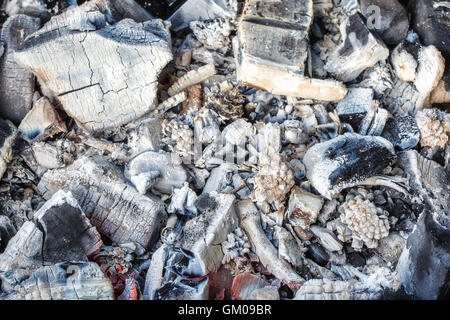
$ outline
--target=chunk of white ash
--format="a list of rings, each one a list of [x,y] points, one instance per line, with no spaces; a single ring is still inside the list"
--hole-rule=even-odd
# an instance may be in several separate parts
[[[146,249],[156,242],[159,232],[167,217],[163,202],[155,197],[142,195],[131,185],[127,183],[121,169],[99,157],[81,157],[68,167],[61,169],[49,170],[43,176],[38,185],[38,190],[47,200],[60,189],[70,191],[80,204],[82,208],[92,225],[96,226],[97,230],[117,243],[134,241]]]
[[[160,141],[168,145],[171,151],[177,153],[180,157],[184,158],[188,158],[194,154],[194,132],[189,127],[189,126],[175,119],[169,121],[165,119],[161,124],[163,137]]]
[[[36,142],[32,144],[31,148],[33,156],[39,166],[46,169],[55,169],[64,167],[68,164],[73,163],[73,157],[68,153],[56,147],[44,142]]]
[[[300,227],[304,229],[308,229],[311,224],[315,223],[318,217],[324,203],[324,199],[301,188],[294,186],[289,198],[288,209],[286,213],[286,217],[291,225]]]
[[[309,280],[303,284],[300,288],[296,293],[294,300],[350,300],[354,299],[355,295],[355,291],[354,286],[356,281],[334,281],[326,278],[324,279],[315,279]]]
[[[278,243],[278,255],[280,259],[283,259],[290,263],[293,266],[300,269],[303,265],[303,253],[302,248],[289,231],[282,227],[278,226],[274,226],[275,233],[275,237]]]
[[[220,18],[215,19],[207,21],[194,21],[190,22],[189,26],[200,43],[201,43],[208,49],[217,50],[225,53],[228,51],[230,43],[230,35],[232,28],[228,19]]]
[[[45,266],[38,269],[29,277],[14,284],[14,289],[9,292],[4,296],[0,296],[0,300],[114,300],[114,294],[111,282],[96,263],[92,262],[63,262],[49,266]],[[17,270],[13,270],[3,276],[14,278]]]
[[[368,248],[377,248],[379,240],[388,236],[390,227],[387,217],[382,215],[378,215],[379,211],[375,205],[370,201],[364,198],[359,195],[345,202],[343,206],[344,214],[341,215],[340,220],[344,223],[352,230],[352,237],[357,243],[362,240]],[[355,246],[351,246],[358,250],[362,249],[359,244]]]
[[[410,53],[400,44],[394,50],[391,54],[391,62],[393,67],[396,74],[399,79],[405,82],[411,82],[415,81],[416,77],[416,70],[418,66],[418,63],[414,56]]]
[[[79,126],[89,131],[98,131],[116,127],[136,119],[157,106],[157,78],[161,70],[173,57],[169,46],[170,38],[168,27],[160,20],[151,20],[140,23],[130,19],[124,19],[114,24],[106,24],[108,17],[94,8],[92,3],[88,2],[80,6],[69,7],[63,14],[54,17],[38,31],[28,37],[14,55],[15,62],[32,71],[37,77],[46,94],[58,100],[68,115],[75,119]]]
[[[201,195],[196,201],[196,205],[199,215],[186,222],[183,232],[183,235],[178,244],[180,247],[193,253],[201,267],[202,275],[205,275],[218,269],[222,263],[223,255],[221,244],[227,239],[228,234],[238,226],[238,219],[235,212],[234,205],[235,195],[219,194],[215,192]]]
[[[416,118],[417,124],[419,128],[421,136],[420,142],[422,147],[430,147],[445,148],[447,143],[450,132],[450,113],[445,112],[435,108],[431,109],[425,109],[417,113]]]
[[[4,120],[0,118],[0,179],[2,178],[7,168],[7,163],[11,160],[12,154],[12,146],[15,141],[18,134],[17,129],[12,122],[8,120]]]
[[[187,180],[187,175],[186,170],[182,167],[180,158],[176,154],[163,152],[146,151],[140,154],[128,162],[124,170],[125,177],[131,181],[131,179],[140,175],[144,173],[159,172],[160,176],[153,185],[154,189],[162,193],[171,194],[174,188],[181,188]]]
[[[4,252],[0,257],[0,270],[5,271],[18,268],[29,268],[33,269],[43,264],[47,265],[60,262],[69,261],[85,261],[95,253],[99,251],[102,244],[99,234],[89,221],[70,192],[65,192],[61,190],[56,193],[34,214],[33,221],[28,221],[22,226],[14,237],[9,242]]]
[[[191,216],[197,216],[197,209],[195,205],[195,202],[198,198],[195,192],[191,188],[190,190],[189,186],[187,182],[182,186],[184,187],[178,189],[174,189],[174,191],[172,195],[171,202],[167,209],[168,213],[174,213],[186,215]]]
[[[55,134],[66,131],[67,129],[65,124],[62,120],[59,115],[53,107],[50,101],[45,96],[35,101],[32,109],[27,114],[18,127],[21,137],[28,141],[32,141],[44,139]]]

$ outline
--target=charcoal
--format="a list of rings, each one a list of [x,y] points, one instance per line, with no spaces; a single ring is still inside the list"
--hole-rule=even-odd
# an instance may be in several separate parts
[[[0,59],[0,90],[2,93],[0,97],[0,116],[10,120],[17,126],[31,108],[35,85],[35,78],[32,73],[21,66],[14,60],[14,53],[22,44],[26,37],[38,30],[40,24],[39,20],[22,14],[10,17],[4,24],[1,31],[0,40],[5,44],[5,53]]]
[[[251,242],[255,248],[255,251],[263,265],[276,277],[294,288],[304,281],[302,277],[296,273],[289,263],[278,258],[277,251],[266,236],[262,228],[260,214],[254,204],[248,200],[242,200],[236,204],[236,210],[240,220],[240,224],[247,233]]]
[[[392,117],[387,120],[382,136],[393,144],[395,148],[402,150],[411,149],[415,147],[419,142],[420,136],[420,132],[417,126],[417,124],[414,118],[408,115],[397,115],[399,116]]]
[[[365,26],[363,18],[357,13],[347,18],[342,24],[341,28],[341,32],[343,36],[343,43],[333,51],[325,66],[325,70],[333,74],[340,80],[346,82],[353,81],[366,69],[373,66],[380,61],[386,60],[389,55],[389,51],[380,38]]]
[[[390,142],[380,137],[367,137],[356,134],[347,133],[343,135],[323,143],[318,144],[309,149],[306,154],[303,161],[305,165],[308,179],[321,195],[329,199],[337,194],[342,190],[349,187],[355,186],[361,183],[366,183],[365,180],[373,180],[372,184],[380,183],[381,184],[387,183],[390,187],[395,187],[395,184],[382,180],[377,180],[376,175],[382,174],[383,169],[395,162],[396,158],[393,146]]]
[[[34,222],[28,221],[21,227],[17,233],[9,242],[4,252],[1,256],[0,270],[5,271],[11,270],[17,268],[35,268],[41,265],[49,265],[60,262],[69,261],[87,261],[88,257],[99,251],[102,242],[98,233],[92,226],[71,194],[63,191],[59,191],[40,208],[34,215]]]
[[[160,71],[172,58],[168,43],[170,36],[164,23],[159,20],[151,20],[140,23],[130,19],[124,19],[113,25],[106,25],[106,16],[99,11],[94,11],[88,2],[78,7],[71,7],[62,14],[53,18],[37,32],[28,37],[16,51],[14,58],[17,63],[34,73],[49,95],[59,103],[69,115],[75,119],[79,126],[91,132],[115,127],[136,119],[157,106],[157,99],[156,95],[157,85],[155,81]],[[149,62],[153,67],[149,70],[145,67]]]
[[[131,160],[127,165],[124,172],[125,176],[129,180],[135,185],[140,193],[145,193],[146,189],[145,184],[142,188],[140,185],[142,179],[144,179],[144,183],[150,178],[154,177],[156,179],[152,187],[161,192],[170,194],[176,188],[182,188],[187,179],[187,175],[185,170],[181,165],[181,160],[177,155],[163,152],[156,152],[148,151],[140,154]],[[147,173],[153,173],[153,175],[147,176],[140,176]]]
[[[402,282],[406,292],[419,299],[429,300],[442,299],[448,299],[450,291],[448,279],[450,272],[450,219],[444,214],[439,216],[429,211],[424,211],[419,218],[416,226],[413,232],[409,236],[397,266],[397,269],[401,276]]]
[[[98,265],[92,262],[63,262],[54,265],[42,267],[38,269],[29,277],[20,281],[15,285],[13,290],[4,295],[0,295],[0,300],[113,300],[113,289],[109,280],[101,270]],[[7,277],[14,277],[15,272],[20,272],[20,268],[18,271],[14,270],[8,272]]]
[[[238,219],[234,210],[234,201],[235,197],[233,195],[219,194],[214,192],[201,195],[196,201],[196,205],[199,215],[186,222],[183,232],[183,235],[178,244],[180,247],[193,253],[196,259],[199,260],[201,268],[201,276],[218,270],[222,261],[223,255],[221,247],[216,245],[226,240],[227,235],[237,227],[238,223]]]
[[[13,123],[8,120],[4,120],[0,118],[0,180],[6,170],[7,165],[12,155],[12,147],[14,143],[18,133],[16,128]]]
[[[35,101],[32,108],[26,115],[21,122],[18,128],[21,137],[28,141],[41,140],[53,135],[67,130],[66,126],[57,112],[53,107],[50,101],[45,96]]]
[[[361,11],[368,21],[368,28],[375,30],[385,43],[389,45],[396,45],[402,41],[406,36],[409,29],[409,23],[408,14],[405,8],[396,0],[360,0],[360,5]]]
[[[275,94],[329,101],[337,101],[345,97],[346,89],[341,83],[332,80],[310,79],[305,75],[306,63],[309,49],[308,31],[312,22],[313,11],[312,0],[292,0],[280,2],[275,2],[260,0],[248,0],[245,5],[243,18],[239,25],[238,34],[239,41],[235,41],[234,46],[237,69],[237,79],[244,84],[263,89]]]
[[[46,199],[50,198],[54,193],[61,189],[71,192],[92,224],[96,227],[99,232],[118,243],[131,241],[135,242],[145,248],[152,246],[156,241],[159,232],[167,217],[163,203],[154,197],[150,196],[140,195],[134,187],[128,184],[119,168],[101,158],[89,158],[85,157],[77,160],[70,166],[66,168],[46,171],[39,184],[38,189]]]
[[[17,231],[16,230],[12,224],[9,218],[5,216],[0,216],[0,253],[4,251],[7,245],[11,238],[15,235]]]

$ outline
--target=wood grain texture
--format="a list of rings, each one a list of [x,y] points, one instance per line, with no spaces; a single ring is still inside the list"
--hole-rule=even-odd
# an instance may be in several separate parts
[[[45,198],[49,198],[60,189],[71,191],[92,224],[101,233],[117,243],[132,241],[137,243],[145,248],[151,247],[157,239],[160,231],[167,218],[163,202],[159,199],[142,195],[132,186],[127,183],[120,169],[114,165],[100,158],[88,158],[84,157],[77,160],[70,166],[66,168],[47,171],[43,176],[37,188]]]
[[[20,14],[11,17],[4,23],[1,31],[0,38],[5,47],[4,53],[0,60],[0,116],[13,121],[17,126],[31,108],[34,89],[35,78],[32,73],[16,63],[13,58],[14,52],[20,45],[27,36],[34,32],[39,28],[40,24],[39,20],[25,15]]]
[[[112,25],[106,24],[107,16],[88,7],[79,6],[69,9],[59,16],[55,16],[41,29],[28,38],[16,52],[15,59],[18,63],[32,71],[38,78],[47,93],[59,103],[70,116],[74,118],[79,126],[89,131],[97,131],[118,126],[133,120],[154,109],[157,105],[157,78],[160,71],[173,58],[169,47],[170,37],[166,25],[160,20],[150,20],[140,24],[128,18]]]

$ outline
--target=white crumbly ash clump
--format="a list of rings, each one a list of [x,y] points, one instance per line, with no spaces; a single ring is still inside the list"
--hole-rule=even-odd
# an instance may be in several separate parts
[[[204,45],[207,49],[218,50],[224,53],[227,53],[230,43],[230,35],[232,28],[229,20],[221,18],[216,19],[208,21],[194,21],[190,23],[190,28],[193,32],[198,41]]]
[[[283,201],[295,183],[293,174],[286,163],[281,158],[280,154],[269,152],[270,153],[261,154],[260,159],[260,165],[258,171],[253,178],[254,190],[252,193],[252,200],[257,202],[258,204],[262,204],[266,201],[270,203],[273,203],[278,207],[281,201]]]
[[[376,248],[379,240],[389,235],[389,228],[390,228],[388,220],[385,216],[378,216],[378,211],[376,206],[369,200],[364,200],[362,196],[359,195],[347,201],[343,205],[343,209],[344,213],[340,216],[341,221],[351,229],[354,242],[352,246],[356,250],[362,250],[362,245],[361,241],[369,248]]]
[[[221,243],[222,251],[224,254],[222,261],[222,265],[223,264],[230,269],[233,274],[238,274],[245,270],[248,270],[250,267],[250,262],[246,254],[250,252],[250,244],[247,236],[238,226],[234,232],[227,235],[227,240]]]
[[[434,147],[445,148],[448,140],[448,136],[450,132],[450,114],[436,109],[425,109],[418,112],[416,116],[416,120],[421,134],[421,143],[422,147]]]
[[[190,129],[188,125],[186,125],[180,121],[174,120],[164,120],[162,124],[162,129],[163,137],[162,142],[166,143],[170,147],[171,151],[177,153],[181,158],[186,158],[193,155],[194,137],[193,130]]]

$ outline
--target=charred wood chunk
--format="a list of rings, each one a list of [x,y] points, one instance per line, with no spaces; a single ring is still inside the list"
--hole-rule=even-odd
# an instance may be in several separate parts
[[[47,265],[59,262],[68,261],[87,261],[88,257],[99,251],[102,242],[98,233],[92,226],[71,194],[63,191],[59,191],[38,210],[34,216],[34,223],[28,220],[10,241],[5,251],[1,256],[0,270],[5,271],[17,268],[34,268],[42,264]]]
[[[77,160],[67,168],[46,171],[39,184],[38,189],[46,199],[50,198],[55,192],[61,189],[72,192],[92,224],[101,233],[117,243],[132,241],[146,248],[152,246],[157,239],[159,232],[167,217],[162,201],[153,197],[141,195],[135,188],[127,183],[120,169],[114,165],[100,158],[90,158],[84,157]]]
[[[181,164],[181,159],[175,154],[160,152],[147,151],[140,154],[130,161],[125,168],[125,176],[137,189],[140,193],[145,194],[148,190],[151,187],[160,192],[168,194],[171,194],[175,188],[182,188],[187,179],[187,173]]]
[[[305,280],[295,272],[293,267],[286,261],[279,258],[277,250],[266,236],[261,224],[261,214],[251,200],[244,200],[236,203],[236,212],[240,221],[240,225],[247,233],[250,241],[255,248],[255,252],[263,265],[276,277],[293,288],[298,287]]]
[[[442,299],[448,299],[450,294],[449,280],[450,270],[450,218],[445,213],[439,214],[428,211],[424,211],[421,215],[414,230],[407,240],[406,246],[403,251],[396,269],[400,274],[403,286],[408,294],[412,294],[419,299],[429,300]]]
[[[202,275],[205,275],[211,272],[217,271],[222,263],[223,255],[222,249],[220,244],[227,239],[228,233],[233,232],[238,225],[238,220],[234,208],[234,204],[235,196],[230,194],[219,194],[215,192],[201,195],[196,201],[196,207],[200,214],[196,217],[186,222],[183,232],[183,235],[178,245],[182,248],[193,253],[200,264]]]
[[[89,131],[97,131],[121,125],[136,119],[157,106],[157,78],[160,71],[172,58],[169,42],[170,37],[166,25],[160,20],[150,20],[140,24],[128,18],[112,25],[106,24],[107,17],[99,11],[91,10],[89,6],[70,8],[61,15],[53,18],[41,29],[26,39],[15,54],[15,61],[35,74],[46,91],[50,95],[62,106],[68,115],[74,118],[79,126]]]
[[[25,15],[20,14],[11,17],[4,23],[0,35],[0,40],[5,44],[5,51],[0,60],[0,116],[8,119],[18,125],[31,108],[34,91],[35,78],[32,73],[22,66],[18,65],[14,59],[14,52],[21,44],[27,36],[38,30],[40,24],[39,20]]]
[[[387,91],[384,99],[384,103],[389,106],[393,111],[397,111],[415,116],[417,112],[421,110],[425,107],[429,107],[431,103],[430,99],[435,89],[437,89],[434,99],[439,100],[442,98],[445,102],[446,96],[446,84],[440,84],[444,74],[445,66],[445,59],[436,47],[432,45],[428,46],[422,46],[419,42],[416,34],[410,33],[405,41],[400,44],[393,52],[391,61],[397,74],[398,78],[394,83],[392,88]],[[402,80],[409,80],[413,82],[406,82]],[[438,85],[441,86],[437,90]]]
[[[341,26],[341,32],[343,39],[343,43],[332,52],[327,61],[325,69],[336,76],[340,81],[349,82],[354,80],[366,69],[372,67],[380,61],[386,60],[389,55],[389,51],[381,39],[367,28],[360,14],[357,13],[344,20]]]
[[[347,133],[334,139],[315,145],[308,150],[303,160],[306,168],[306,174],[312,185],[323,196],[329,199],[344,189],[350,187],[355,186],[368,179],[382,173],[383,169],[395,162],[396,157],[393,145],[388,141],[380,137],[372,137],[362,136],[358,134]]]
[[[289,200],[289,205],[287,213],[286,211],[286,216],[292,226],[298,226],[304,229],[308,229],[310,225],[316,221],[322,207],[324,203],[324,199],[319,196],[315,195],[300,188],[295,186],[292,191]]]
[[[35,102],[32,109],[27,114],[18,127],[21,137],[30,142],[35,140],[39,140],[67,130],[66,126],[59,115],[53,107],[50,101],[46,97],[42,97]]]
[[[243,16],[238,28],[238,40],[233,43],[237,67],[237,79],[246,85],[257,87],[275,94],[307,98],[313,98],[319,100],[334,101],[342,99],[346,92],[346,88],[339,82],[305,78],[306,62],[308,58],[309,46],[308,34],[313,15],[313,5],[312,0],[286,0],[277,2],[260,0],[248,0],[245,6]]]
[[[386,44],[391,45],[396,45],[402,41],[406,36],[409,29],[409,23],[408,14],[405,8],[396,0],[360,0],[361,11],[367,20],[367,24],[369,28],[377,32]]]
[[[83,263],[77,262],[64,262],[49,266],[45,266],[38,269],[29,277],[21,281],[17,281],[14,286],[14,289],[2,296],[0,296],[0,300],[111,300],[114,298],[112,284],[96,263],[92,262],[87,262]],[[22,270],[12,270],[1,276],[15,279],[15,274]]]
[[[16,234],[16,230],[8,217],[1,215],[0,216],[0,253],[4,251],[10,239]]]
[[[171,27],[173,31],[177,32],[185,28],[189,27],[190,22],[200,20],[209,20],[217,18],[228,18],[233,19],[236,15],[236,8],[232,8],[225,0],[187,0],[173,12],[167,20],[171,22],[172,26]]]
[[[412,21],[411,21],[413,29],[417,32],[425,45],[434,45],[437,49],[441,51],[446,58],[450,58],[450,28],[449,7],[448,2],[440,0],[439,1],[429,0],[413,0],[408,2],[408,7],[412,15]]]
[[[420,132],[415,119],[408,115],[397,115],[388,119],[382,136],[391,142],[397,148],[401,150],[411,149],[415,147],[419,142],[420,138]]]
[[[16,127],[8,120],[4,120],[0,118],[0,180],[7,169],[7,165],[12,155],[12,146],[18,134]]]

